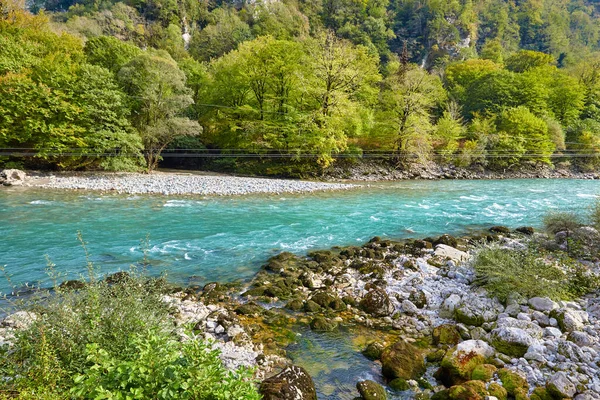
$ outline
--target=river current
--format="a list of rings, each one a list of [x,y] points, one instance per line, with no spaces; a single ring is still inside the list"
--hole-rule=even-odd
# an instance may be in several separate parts
[[[498,180],[494,181],[408,181],[367,185],[354,190],[300,195],[256,195],[241,197],[187,197],[141,196],[12,188],[0,190],[0,266],[4,266],[14,285],[45,283],[47,258],[56,265],[55,269],[75,279],[85,271],[85,253],[77,239],[77,232],[81,232],[92,261],[106,274],[143,260],[143,248],[147,249],[153,272],[167,272],[170,279],[182,283],[202,284],[212,281],[250,280],[267,258],[282,251],[289,251],[301,254],[311,250],[339,245],[362,244],[375,235],[392,238],[423,237],[445,233],[458,234],[499,224],[514,228],[523,225],[539,226],[544,213],[554,209],[569,210],[584,215],[594,199],[600,195],[600,182],[588,180]],[[0,291],[5,292],[9,289],[7,282],[0,278]],[[147,245],[139,244],[147,239]]]
[[[211,281],[249,281],[267,258],[284,250],[302,254],[310,250],[340,245],[362,244],[375,235],[388,238],[425,237],[445,233],[462,234],[500,224],[513,228],[526,225],[540,227],[544,213],[554,210],[572,211],[584,217],[595,199],[600,197],[600,182],[585,180],[501,180],[497,181],[408,181],[367,185],[349,191],[296,195],[257,195],[241,197],[185,197],[141,196],[12,188],[0,190],[0,264],[11,277],[11,285],[0,277],[0,291],[7,293],[11,287],[26,284],[49,285],[46,270],[48,259],[65,278],[76,278],[86,270],[86,254],[76,236],[80,231],[91,260],[102,273],[111,273],[143,261],[145,249],[153,273],[167,272],[169,279],[184,284],[202,285]],[[306,368],[314,379],[320,399],[352,400],[357,394],[354,386],[358,380],[371,379],[384,383],[380,367],[359,353],[370,338],[362,332],[340,332],[316,334],[302,327],[297,333],[298,341],[287,349],[293,362]],[[389,392],[391,399],[409,399],[412,395]]]

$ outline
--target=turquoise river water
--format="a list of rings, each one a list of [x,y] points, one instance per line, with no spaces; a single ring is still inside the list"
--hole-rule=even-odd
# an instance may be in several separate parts
[[[449,233],[458,234],[499,224],[514,228],[523,225],[539,226],[543,214],[553,209],[574,211],[583,215],[600,192],[600,182],[585,180],[500,180],[496,181],[406,181],[371,185],[348,191],[298,195],[256,195],[241,197],[188,197],[140,196],[14,188],[0,189],[0,263],[11,277],[13,284],[46,284],[46,255],[56,266],[56,270],[75,278],[85,271],[85,254],[77,239],[77,231],[82,233],[92,259],[104,274],[124,269],[144,258],[139,242],[148,237],[148,253],[154,272],[167,271],[170,279],[183,283],[204,284],[211,281],[250,280],[267,258],[282,251],[304,253],[311,249],[326,248],[336,245],[362,244],[375,235],[392,238],[419,237]],[[352,398],[352,388],[360,372],[378,380],[373,365],[348,346],[342,347],[340,338],[312,337],[310,332],[303,332],[305,340],[290,349],[290,355],[306,359],[325,354],[327,369],[314,368],[321,398]],[[0,277],[0,292],[7,292],[11,286]],[[336,374],[335,366],[339,364],[342,372]],[[356,370],[348,371],[350,363]]]

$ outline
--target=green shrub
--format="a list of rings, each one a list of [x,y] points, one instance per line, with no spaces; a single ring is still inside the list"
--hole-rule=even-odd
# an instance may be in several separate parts
[[[571,212],[552,212],[545,215],[543,219],[544,226],[546,231],[551,234],[555,234],[559,232],[567,232],[567,236],[573,231],[578,228],[582,226],[581,218],[576,214]]]
[[[505,301],[511,293],[516,292],[528,298],[539,296],[559,299],[570,298],[570,293],[564,283],[566,276],[562,270],[541,258],[537,253],[531,250],[509,250],[498,247],[486,247],[479,250],[476,255],[473,266],[476,273],[476,283],[486,288],[491,296],[497,296],[499,300]]]
[[[196,340],[180,341],[172,320],[169,307],[161,298],[172,288],[163,277],[149,278],[144,271],[134,267],[127,273],[121,273],[111,279],[99,280],[92,264],[88,262],[89,274],[87,279],[73,285],[54,285],[53,290],[41,291],[17,305],[18,309],[35,313],[37,319],[26,329],[17,331],[12,347],[0,348],[0,398],[38,399],[47,400],[81,398],[104,399],[259,399],[248,370],[229,372],[223,367],[217,352],[209,350],[208,345]]]
[[[196,340],[178,341],[162,332],[145,336],[138,336],[131,342],[136,356],[127,358],[110,356],[108,352],[95,344],[88,345],[86,351],[89,364],[82,374],[75,377],[75,385],[70,392],[80,398],[99,399],[200,399],[223,400],[251,400],[260,398],[251,381],[251,370],[240,370],[235,373],[225,370],[219,358],[219,352]]]

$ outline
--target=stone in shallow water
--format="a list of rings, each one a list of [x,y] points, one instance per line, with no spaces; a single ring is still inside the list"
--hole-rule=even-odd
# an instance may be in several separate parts
[[[389,379],[401,378],[406,380],[419,378],[425,371],[425,365],[423,352],[413,345],[401,340],[384,350],[381,356],[382,368],[383,375]]]
[[[383,400],[387,399],[387,395],[384,388],[379,384],[371,380],[362,381],[357,383],[357,388],[360,394],[362,399],[367,400]]]

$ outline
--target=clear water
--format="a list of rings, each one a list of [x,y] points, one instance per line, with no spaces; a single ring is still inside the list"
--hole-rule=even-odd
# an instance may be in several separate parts
[[[600,183],[596,181],[570,180],[506,180],[502,181],[411,181],[373,185],[350,191],[301,195],[255,196],[222,198],[210,197],[169,198],[160,196],[138,196],[9,188],[0,190],[0,266],[5,266],[14,284],[46,282],[46,254],[59,270],[74,278],[85,271],[85,255],[77,239],[77,232],[81,231],[92,259],[106,273],[128,268],[129,264],[141,261],[140,241],[149,236],[149,255],[155,272],[167,271],[171,279],[184,283],[204,284],[210,281],[250,280],[267,258],[281,251],[304,253],[310,249],[363,243],[375,235],[392,238],[419,237],[449,233],[457,234],[501,224],[514,228],[523,225],[539,226],[543,214],[552,209],[570,210],[585,215],[589,206],[600,193]],[[320,399],[351,399],[358,395],[354,384],[363,379],[382,380],[380,367],[360,354],[356,335],[351,332],[316,334],[307,329],[302,329],[297,343],[287,350],[294,362],[307,368],[315,380]],[[392,399],[410,398],[410,394],[389,393]],[[0,291],[6,292],[11,287],[0,277]]]
[[[502,181],[411,181],[372,185],[349,191],[299,195],[173,198],[160,196],[139,196],[10,188],[0,190],[0,266],[5,266],[15,284],[45,282],[46,254],[59,270],[74,278],[85,270],[85,254],[77,240],[77,231],[82,232],[92,259],[106,273],[113,272],[143,259],[140,242],[149,236],[149,254],[155,272],[167,271],[171,279],[184,283],[191,282],[200,284],[212,281],[250,280],[267,258],[281,251],[303,253],[311,249],[362,243],[376,235],[393,238],[422,237],[444,233],[458,233],[498,224],[514,227],[522,225],[539,225],[542,215],[550,209],[571,210],[583,214],[600,192],[600,182],[581,180],[506,180]],[[6,291],[9,285],[0,278],[0,291]]]

